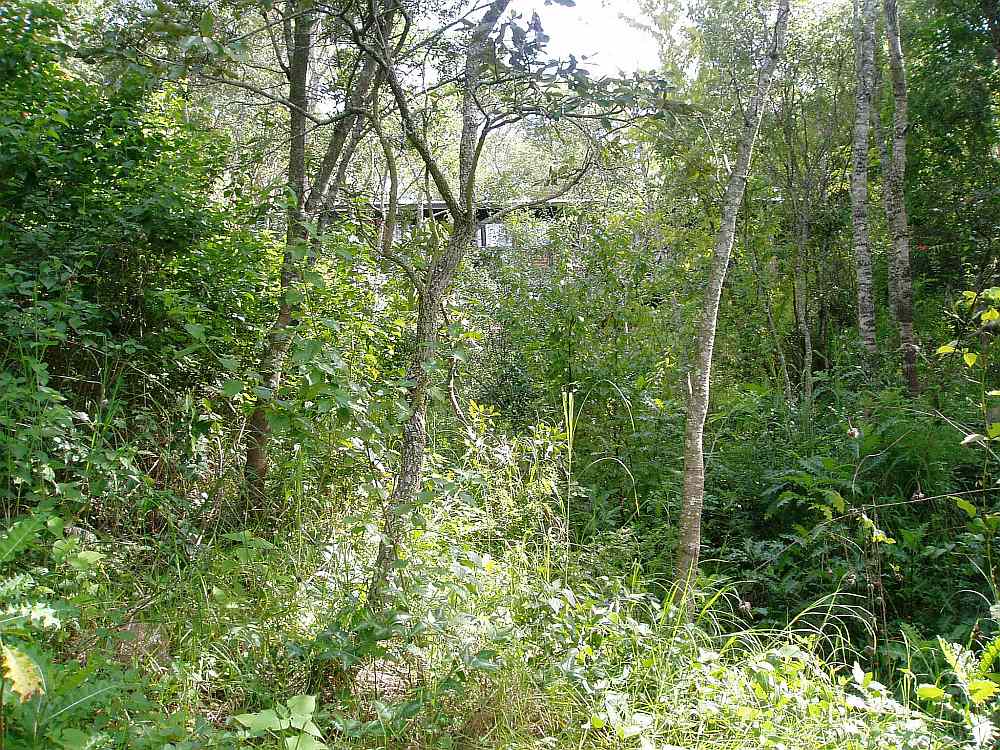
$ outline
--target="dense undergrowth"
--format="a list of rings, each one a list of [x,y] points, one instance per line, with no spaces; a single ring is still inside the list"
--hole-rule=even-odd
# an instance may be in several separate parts
[[[267,389],[257,364],[280,302],[281,233],[265,219],[283,211],[282,195],[227,172],[230,143],[179,84],[153,85],[131,69],[112,86],[71,50],[67,35],[82,31],[61,6],[19,1],[0,13],[0,420],[0,750],[139,748],[592,748],[991,748],[997,732],[1000,613],[996,564],[997,509],[992,332],[983,330],[1000,288],[959,294],[973,274],[928,275],[917,309],[928,355],[921,359],[924,395],[905,397],[893,357],[863,369],[850,332],[851,306],[832,300],[811,400],[784,398],[750,267],[740,261],[732,271],[709,435],[704,574],[696,599],[675,605],[670,597],[679,507],[685,379],[700,270],[657,261],[635,237],[664,232],[679,246],[703,247],[710,220],[626,206],[600,212],[572,211],[538,229],[528,216],[512,216],[509,230],[538,240],[467,263],[452,297],[429,415],[428,464],[418,501],[401,513],[404,530],[384,609],[373,613],[365,600],[399,445],[414,306],[409,290],[363,240],[364,227],[345,218],[323,237],[323,252],[304,278],[301,312],[283,382],[268,407],[274,463],[263,497],[246,492],[243,473],[247,414]],[[790,300],[778,300],[777,321],[795,336]]]

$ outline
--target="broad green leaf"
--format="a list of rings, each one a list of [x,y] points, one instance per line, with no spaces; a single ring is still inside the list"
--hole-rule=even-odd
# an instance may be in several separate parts
[[[963,355],[963,359],[968,367],[973,367],[976,363],[978,359],[978,354],[971,352],[965,352]]]
[[[967,500],[963,498],[956,498],[955,501],[957,507],[965,512],[970,518],[974,518],[978,512],[975,506]]]
[[[268,709],[257,713],[238,715],[233,718],[252,732],[278,731],[290,728],[290,720],[280,718],[273,709]]]
[[[315,713],[316,707],[316,697],[311,695],[298,695],[286,700],[286,705],[293,716],[298,717],[310,717]]]
[[[302,733],[295,737],[286,737],[284,741],[286,750],[328,750],[328,746],[323,742],[306,733]]]
[[[942,355],[948,354],[952,353],[956,351],[956,347],[950,344],[946,344],[939,347],[936,351],[937,354]]]
[[[1000,311],[993,307],[991,307],[985,311],[981,314],[981,318],[983,322],[989,322],[994,321],[1000,318]]]
[[[927,700],[936,701],[943,699],[946,696],[944,690],[934,685],[925,683],[918,686],[916,690],[917,697]]]
[[[992,439],[995,438],[1000,437],[1000,422],[995,422],[989,424],[987,428],[987,436]]]
[[[23,703],[36,695],[41,695],[45,692],[41,673],[37,665],[28,655],[16,648],[5,645],[2,648],[4,679],[9,682],[10,690],[17,694]]]
[[[205,326],[199,324],[189,323],[184,325],[184,329],[196,340],[204,340]]]
[[[231,398],[237,395],[243,391],[245,387],[245,385],[243,381],[239,379],[233,379],[226,382],[223,386],[221,390],[222,395],[226,397]]]
[[[976,679],[969,682],[968,687],[969,698],[976,704],[980,704],[989,700],[997,694],[1000,690],[1000,686],[991,680],[981,679]]]
[[[69,564],[74,568],[81,571],[86,571],[91,569],[97,565],[105,556],[103,553],[91,550],[84,550],[68,560]]]

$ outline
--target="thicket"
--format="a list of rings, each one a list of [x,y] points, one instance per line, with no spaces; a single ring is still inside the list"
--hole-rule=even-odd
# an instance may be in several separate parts
[[[841,180],[817,216],[807,288],[816,306],[811,398],[799,398],[803,367],[792,277],[794,223],[766,169],[750,181],[721,316],[708,440],[703,574],[693,608],[672,603],[688,370],[718,190],[704,115],[636,130],[627,146],[608,146],[583,198],[555,216],[522,211],[507,217],[512,246],[471,253],[454,284],[431,383],[426,468],[415,502],[398,510],[404,526],[382,609],[366,602],[405,419],[417,301],[406,274],[387,260],[360,213],[339,213],[295,290],[282,279],[287,194],[262,178],[268,156],[244,165],[244,132],[213,117],[212,98],[178,75],[170,82],[87,49],[95,31],[76,5],[16,0],[0,8],[0,586],[0,749],[413,747],[804,748],[991,747],[995,741],[1000,643],[997,375],[993,342],[997,309],[997,69],[976,9],[914,2],[906,39],[911,48],[912,150],[909,178],[922,395],[905,392],[889,313],[878,320],[883,358],[866,366],[855,330],[846,188]],[[264,494],[247,489],[244,469],[248,416],[266,400],[272,463]],[[274,319],[290,303],[297,318],[280,386],[270,390],[260,370]],[[432,222],[399,241],[403,253],[430,244],[440,228]],[[719,94],[709,78],[697,78],[689,92],[703,113]],[[789,401],[779,368],[791,370],[796,396]],[[599,192],[614,179],[629,196]],[[640,181],[644,158],[658,166]],[[844,163],[848,146],[830,149]]]

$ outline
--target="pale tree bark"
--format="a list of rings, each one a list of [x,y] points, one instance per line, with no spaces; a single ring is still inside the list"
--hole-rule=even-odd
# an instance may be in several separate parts
[[[431,369],[437,346],[442,305],[448,288],[467,250],[473,243],[477,226],[474,193],[476,168],[480,150],[482,116],[477,99],[489,37],[508,5],[510,0],[494,0],[471,32],[466,53],[461,85],[462,103],[462,128],[459,147],[459,170],[457,191],[453,192],[427,143],[418,132],[405,93],[392,66],[390,49],[381,49],[386,76],[402,118],[406,135],[423,160],[451,214],[452,229],[445,245],[432,260],[418,288],[417,318],[415,335],[416,348],[407,369],[409,417],[403,426],[398,467],[393,488],[385,506],[381,539],[367,593],[366,605],[371,612],[382,608],[389,576],[397,559],[400,513],[416,499],[422,482],[424,455],[427,443],[426,416],[431,380]]]
[[[884,0],[884,8],[894,102],[891,158],[885,184],[885,204],[892,242],[890,273],[894,276],[891,285],[895,292],[895,316],[899,326],[903,371],[909,392],[916,394],[920,389],[916,363],[916,346],[913,324],[912,279],[909,254],[910,235],[905,200],[905,180],[908,101],[905,68],[900,36],[898,8],[896,0]]]
[[[893,214],[890,204],[890,186],[889,186],[892,158],[890,147],[882,130],[881,117],[881,93],[882,85],[879,67],[876,63],[873,87],[873,98],[870,116],[872,138],[875,142],[878,151],[880,168],[883,178],[883,207],[887,218]],[[887,255],[887,288],[888,308],[895,322],[898,306],[898,294],[897,283],[899,275],[896,265],[896,255],[892,246]]]
[[[721,222],[715,238],[714,248],[697,340],[697,352],[692,375],[685,427],[683,497],[679,526],[679,547],[677,556],[675,597],[677,601],[689,600],[688,596],[697,574],[700,555],[705,476],[703,443],[704,429],[709,403],[712,360],[720,301],[735,236],[737,217],[745,190],[755,143],[767,97],[778,61],[783,49],[790,11],[789,0],[780,0],[768,57],[758,72],[755,92],[746,111],[736,159],[723,197]]]
[[[864,347],[870,358],[877,353],[874,298],[873,293],[873,267],[869,231],[868,208],[868,183],[869,137],[874,69],[875,0],[860,0],[861,8],[857,9],[855,118],[853,140],[851,191],[853,238],[857,284],[857,312],[859,332]]]

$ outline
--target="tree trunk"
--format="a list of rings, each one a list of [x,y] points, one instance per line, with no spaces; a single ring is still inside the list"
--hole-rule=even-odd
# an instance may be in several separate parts
[[[306,141],[309,123],[305,114],[310,105],[307,87],[312,50],[313,14],[301,11],[295,18],[288,70],[290,126],[288,188],[294,199],[288,209],[286,243],[280,274],[281,297],[277,316],[267,336],[259,369],[266,395],[258,395],[248,423],[248,441],[244,473],[249,498],[256,503],[264,496],[266,479],[269,468],[269,444],[270,428],[267,418],[267,407],[280,385],[283,367],[292,339],[291,327],[296,304],[288,299],[288,293],[299,280],[303,255],[318,252],[319,236],[308,237],[306,222],[317,218],[320,229],[328,223],[332,204],[346,177],[347,165],[361,137],[361,117],[356,113],[337,120],[329,143],[307,194],[306,165]],[[349,96],[347,109],[356,111],[362,108],[377,78],[377,64],[366,57]]]
[[[884,7],[894,101],[892,149],[885,188],[886,196],[885,203],[892,241],[893,262],[890,267],[894,278],[890,286],[895,290],[896,302],[895,314],[899,327],[904,377],[911,395],[919,392],[920,387],[916,366],[916,347],[913,325],[912,294],[912,278],[909,255],[909,230],[904,191],[905,184],[907,117],[908,102],[905,69],[900,37],[898,10],[896,0],[884,0]]]
[[[404,121],[404,130],[425,163],[452,214],[453,227],[445,247],[432,261],[423,282],[418,288],[416,349],[408,367],[407,376],[411,383],[406,393],[410,414],[403,428],[399,462],[394,486],[385,506],[381,539],[367,593],[366,606],[372,612],[380,610],[384,602],[389,576],[396,561],[400,532],[399,524],[401,511],[417,500],[422,479],[424,455],[427,441],[426,415],[433,360],[436,352],[441,310],[447,290],[467,250],[473,243],[477,227],[474,194],[476,166],[479,153],[481,114],[476,96],[481,83],[483,61],[489,37],[510,0],[494,0],[472,32],[466,54],[462,83],[462,129],[459,147],[458,193],[452,193],[426,142],[418,134],[401,87],[394,71],[386,70],[387,77]]]
[[[717,232],[697,340],[697,351],[688,403],[685,428],[683,497],[679,531],[679,546],[676,570],[675,601],[686,601],[697,574],[700,555],[705,473],[703,447],[704,429],[709,403],[711,368],[720,300],[734,240],[737,217],[745,189],[754,147],[766,99],[779,57],[783,50],[789,15],[789,0],[780,0],[769,56],[757,76],[757,86],[748,111],[744,113],[744,122],[736,160],[723,197],[721,224]]]
[[[856,103],[853,143],[853,164],[851,182],[853,237],[857,283],[857,306],[859,334],[867,352],[872,358],[877,352],[872,264],[868,219],[868,160],[870,116],[874,75],[874,40],[875,0],[860,0],[862,7],[857,14]]]
[[[287,173],[287,184],[290,195],[287,216],[286,242],[280,273],[281,296],[278,314],[266,338],[260,368],[262,385],[265,390],[257,399],[249,420],[248,448],[246,452],[245,475],[249,499],[255,503],[264,497],[268,463],[267,445],[270,431],[267,415],[267,405],[280,385],[283,364],[291,342],[292,303],[287,296],[297,277],[297,267],[307,239],[304,210],[306,185],[305,168],[308,99],[307,86],[314,18],[307,6],[297,6],[298,12],[294,20],[293,47],[290,53],[289,77],[290,125],[289,158]]]
[[[367,597],[367,608],[375,612],[382,604],[389,575],[396,560],[399,537],[399,518],[401,509],[415,501],[420,488],[427,439],[426,430],[426,413],[431,380],[430,370],[437,348],[441,306],[448,286],[466,250],[474,240],[475,224],[466,222],[454,227],[442,256],[448,262],[437,265],[419,297],[416,333],[417,348],[408,366],[407,379],[412,383],[407,390],[407,402],[410,414],[403,428],[399,461],[393,490],[385,505],[382,534]]]

